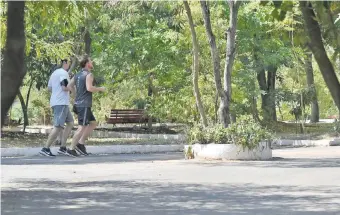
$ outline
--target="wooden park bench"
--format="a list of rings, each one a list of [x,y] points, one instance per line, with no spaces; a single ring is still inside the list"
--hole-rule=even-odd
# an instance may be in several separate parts
[[[149,119],[144,109],[112,109],[110,113],[109,117],[106,117],[106,122],[109,124],[117,124],[136,123],[140,123],[138,124],[147,123]]]

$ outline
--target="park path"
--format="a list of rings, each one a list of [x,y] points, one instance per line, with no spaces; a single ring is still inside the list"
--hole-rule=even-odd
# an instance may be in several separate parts
[[[1,212],[8,215],[39,214],[55,215],[60,214],[90,215],[94,214],[109,215],[113,214],[132,215],[199,214],[205,215],[223,214],[276,215],[315,214],[335,215],[340,214],[340,147],[315,147],[278,150],[274,150],[273,154],[276,158],[272,161],[261,161],[243,162],[239,161],[229,162],[183,160],[182,153],[137,155],[94,156],[75,159],[67,157],[58,157],[54,159],[43,157],[19,158],[3,158],[1,169],[2,188],[1,199],[2,203]]]

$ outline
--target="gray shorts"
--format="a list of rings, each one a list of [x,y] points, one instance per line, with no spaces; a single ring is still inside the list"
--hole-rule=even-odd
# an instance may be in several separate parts
[[[64,125],[65,123],[74,122],[74,120],[68,105],[57,105],[52,107],[54,118],[54,126],[57,127],[64,127]]]

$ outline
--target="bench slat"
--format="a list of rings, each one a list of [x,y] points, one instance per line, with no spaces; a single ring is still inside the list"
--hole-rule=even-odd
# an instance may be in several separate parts
[[[111,111],[111,113],[143,113],[146,111]]]
[[[127,117],[129,116],[142,117],[147,115],[141,114],[110,114],[110,117]]]
[[[135,109],[137,110],[111,110],[111,112],[123,112],[121,113],[134,112],[135,113],[136,112],[140,113],[141,112],[145,112],[145,110],[139,110]]]
[[[109,115],[145,115],[145,113],[112,113]]]
[[[107,120],[117,120],[115,119],[120,120],[125,120],[123,119],[132,120],[146,120],[149,119],[145,117],[139,118],[141,117],[136,118],[138,117],[131,117],[127,118],[125,117],[123,118],[120,117],[116,118],[107,118]]]
[[[109,117],[109,119],[145,119],[149,117],[135,117],[131,116],[133,117]]]
[[[135,119],[108,119],[107,122],[110,123],[139,123],[148,122],[148,120],[146,119],[137,120]]]
[[[108,116],[114,116],[112,117],[119,116],[123,116],[121,117],[130,116],[138,116],[142,117],[143,116],[148,116],[145,114],[116,114],[112,113]]]
[[[113,111],[145,111],[145,109],[110,109]]]

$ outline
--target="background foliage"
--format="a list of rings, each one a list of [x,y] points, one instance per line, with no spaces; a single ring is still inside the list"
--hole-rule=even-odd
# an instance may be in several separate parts
[[[109,110],[115,108],[147,108],[150,115],[154,116],[162,122],[175,122],[193,125],[199,123],[199,115],[196,107],[192,83],[192,44],[190,31],[182,1],[168,1],[117,1],[99,2],[59,1],[57,2],[26,2],[26,51],[27,73],[21,92],[25,96],[29,91],[30,83],[34,82],[28,105],[28,115],[30,124],[50,123],[51,113],[48,102],[49,95],[45,88],[53,65],[62,58],[82,55],[85,51],[84,35],[87,31],[90,36],[91,55],[94,60],[94,73],[97,79],[106,80],[97,84],[107,87],[108,91],[102,94],[95,94],[94,111],[100,123],[104,123]],[[274,106],[278,121],[295,120],[294,110],[298,108],[301,113],[299,119],[305,120],[310,114],[312,96],[306,82],[306,73],[304,69],[305,45],[308,41],[303,26],[303,22],[297,1],[285,1],[281,4],[270,2],[251,1],[242,3],[239,10],[236,49],[236,58],[232,74],[232,113],[238,118],[252,115],[255,121],[262,120],[264,115],[261,98],[270,91],[262,90],[257,79],[259,72],[264,71],[267,77],[272,72],[271,67],[277,68],[275,76],[276,84],[275,89],[269,93],[275,101]],[[199,42],[200,56],[199,87],[210,126],[217,122],[217,102],[209,45],[204,25],[200,4],[196,1],[189,1]],[[226,40],[225,35],[228,26],[229,8],[225,1],[209,2],[212,27],[220,54],[222,69],[224,66]],[[313,71],[321,118],[339,114],[324,82],[317,64],[313,58]],[[331,56],[334,67],[339,71],[338,46],[333,32],[339,32],[340,22],[330,25],[322,15],[321,6],[315,3],[320,24],[324,34],[326,51]],[[1,50],[3,53],[6,31],[6,3],[1,1]],[[19,103],[15,102],[11,110],[11,119],[18,120],[23,117]],[[331,14],[336,17],[340,8],[338,3],[332,2],[331,7]]]

